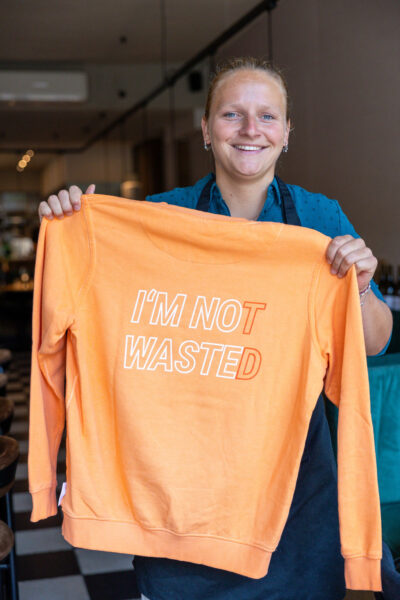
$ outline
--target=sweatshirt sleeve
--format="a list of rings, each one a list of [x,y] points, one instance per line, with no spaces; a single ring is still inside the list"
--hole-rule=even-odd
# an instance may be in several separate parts
[[[351,267],[342,279],[330,273],[330,266],[324,257],[317,274],[314,310],[315,328],[319,349],[327,366],[324,382],[325,394],[338,409],[338,430],[337,434],[338,456],[338,497],[341,552],[345,560],[345,580],[347,589],[382,591],[381,574],[382,542],[380,503],[373,429],[371,414],[368,373],[360,302],[355,265]]]
[[[28,468],[29,491],[32,497],[32,511],[30,520],[34,522],[57,514],[56,488],[57,484],[57,456],[65,424],[65,402],[64,393],[66,350],[66,332],[73,322],[75,306],[87,272],[88,256],[88,243],[84,225],[84,212],[82,208],[78,213],[60,220],[49,221],[43,218],[40,228],[35,263],[33,302],[29,427]]]

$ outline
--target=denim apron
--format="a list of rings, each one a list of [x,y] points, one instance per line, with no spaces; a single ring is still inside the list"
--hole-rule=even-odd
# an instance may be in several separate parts
[[[299,470],[295,491],[287,521],[278,546],[272,556],[268,572],[262,579],[254,579],[204,565],[164,558],[135,556],[133,562],[139,590],[151,600],[342,600],[346,594],[344,575],[344,560],[340,552],[340,542],[337,491],[337,470],[322,393],[318,399],[310,421],[308,434]],[[276,177],[280,192],[283,223],[302,226],[288,187],[280,178]],[[215,176],[205,185],[195,209],[208,212],[210,204],[210,192]]]

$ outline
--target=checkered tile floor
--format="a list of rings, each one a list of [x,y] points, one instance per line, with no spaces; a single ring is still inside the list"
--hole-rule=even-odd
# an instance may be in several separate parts
[[[135,600],[140,598],[133,568],[131,555],[94,551],[72,547],[61,535],[62,513],[60,506],[58,515],[35,523],[29,522],[32,508],[31,497],[28,491],[27,465],[29,413],[29,391],[30,353],[13,353],[13,359],[8,375],[7,395],[13,399],[15,405],[14,418],[8,435],[19,441],[20,455],[15,484],[12,489],[12,499],[15,516],[14,522],[18,580],[20,600]],[[57,498],[59,497],[62,483],[65,479],[65,431],[58,457],[58,479]]]

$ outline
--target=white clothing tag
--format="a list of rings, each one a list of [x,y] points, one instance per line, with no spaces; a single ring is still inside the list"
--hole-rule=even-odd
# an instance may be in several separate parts
[[[67,483],[65,482],[63,482],[61,491],[58,502],[58,506],[60,506],[62,498],[63,498],[66,492]]]

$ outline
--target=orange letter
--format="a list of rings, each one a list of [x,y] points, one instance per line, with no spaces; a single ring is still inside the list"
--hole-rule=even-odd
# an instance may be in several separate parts
[[[243,304],[243,308],[248,309],[248,313],[244,327],[243,334],[250,334],[251,330],[253,326],[257,310],[265,310],[266,306],[266,303],[262,303],[246,301]]]
[[[239,365],[236,375],[236,379],[249,379],[254,378],[257,374],[260,368],[262,358],[260,353],[257,349],[253,348],[245,347]]]

